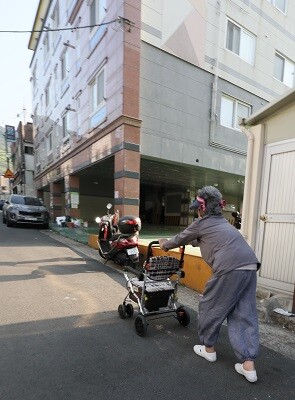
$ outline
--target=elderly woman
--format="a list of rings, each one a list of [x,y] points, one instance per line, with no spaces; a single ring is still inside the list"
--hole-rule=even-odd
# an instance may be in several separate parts
[[[198,332],[201,344],[195,345],[193,349],[196,354],[211,362],[215,362],[217,358],[215,348],[222,322],[227,321],[229,339],[233,349],[240,362],[235,365],[235,370],[250,382],[257,382],[257,376],[254,361],[258,355],[259,345],[259,333],[256,303],[256,290],[257,274],[260,264],[251,248],[238,230],[225,219],[221,211],[224,205],[220,191],[211,186],[206,186],[199,190],[197,198],[190,208],[197,209],[198,217],[194,222],[183,231],[170,239],[159,239],[160,247],[165,251],[184,245],[199,246],[203,258],[212,269],[213,274],[207,283],[199,305]]]

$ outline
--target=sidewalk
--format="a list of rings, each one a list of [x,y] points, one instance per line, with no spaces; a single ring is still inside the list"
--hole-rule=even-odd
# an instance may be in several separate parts
[[[295,333],[295,316],[286,316],[273,311],[278,308],[283,311],[291,311],[293,298],[292,297],[281,293],[271,292],[263,288],[258,287],[257,292],[257,306],[260,322],[268,324],[273,324]],[[95,259],[100,259],[98,251],[88,247],[88,234],[97,234],[97,227],[93,226],[86,228],[77,228],[59,227],[55,224],[51,224],[50,229],[59,235],[84,245],[90,249],[89,250]],[[179,227],[151,226],[145,226],[140,233],[140,241],[148,243],[149,241],[158,239],[160,237],[170,237],[181,231],[183,229]],[[193,304],[198,305],[199,294],[193,290],[182,286],[182,294],[188,296],[191,300],[191,307],[194,308]]]
[[[88,244],[88,234],[98,234],[98,229],[97,224],[94,223],[90,226],[86,228],[83,227],[79,228],[75,228],[61,227],[56,225],[58,224],[50,223],[50,229],[59,234],[77,241],[81,243]],[[155,240],[161,237],[170,237],[180,232],[182,229],[178,227],[167,227],[163,225],[159,226],[146,225],[140,232],[140,239],[146,239]]]

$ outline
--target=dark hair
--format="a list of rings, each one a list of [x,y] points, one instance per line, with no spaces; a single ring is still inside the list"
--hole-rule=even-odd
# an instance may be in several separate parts
[[[212,215],[222,215],[222,195],[220,191],[214,187],[212,186],[206,186],[198,190],[198,196],[205,200],[206,205],[205,214]]]

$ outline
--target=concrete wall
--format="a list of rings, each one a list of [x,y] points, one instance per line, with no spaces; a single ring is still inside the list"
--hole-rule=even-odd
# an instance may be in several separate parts
[[[241,131],[224,127],[219,124],[221,97],[222,93],[226,93],[247,103],[252,105],[256,111],[260,108],[262,99],[226,81],[219,79],[216,97],[217,110],[216,123],[210,128],[210,111],[212,104],[212,91],[213,75],[149,44],[142,42],[141,48],[140,115],[142,120],[141,135],[141,154],[187,164],[195,164],[195,159],[199,159],[199,166],[242,175],[245,173],[245,156],[247,148],[247,139]],[[210,140],[214,140],[214,146],[210,146]]]
[[[265,143],[267,144],[290,139],[294,139],[295,135],[294,122],[293,116],[295,115],[295,104],[290,104],[289,106],[283,109],[277,113],[270,117],[266,123],[265,134]]]

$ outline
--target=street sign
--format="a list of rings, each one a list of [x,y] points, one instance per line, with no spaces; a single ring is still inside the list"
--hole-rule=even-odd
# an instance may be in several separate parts
[[[8,167],[4,175],[4,178],[10,178],[8,179],[14,178],[14,174],[12,172]]]
[[[16,140],[15,128],[14,126],[6,125],[5,126],[5,133],[6,141],[15,142]]]

